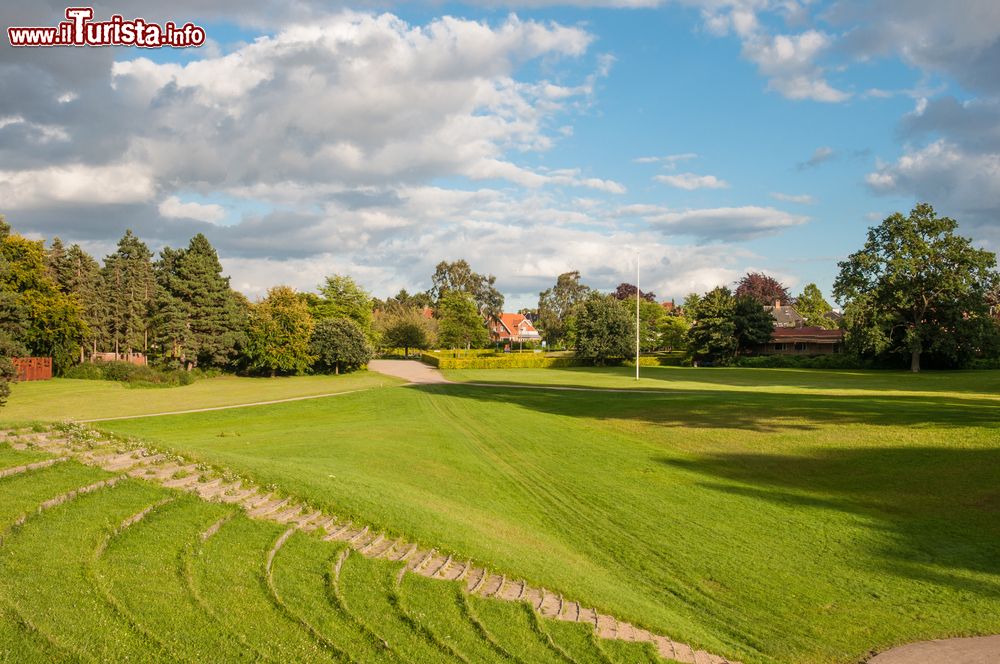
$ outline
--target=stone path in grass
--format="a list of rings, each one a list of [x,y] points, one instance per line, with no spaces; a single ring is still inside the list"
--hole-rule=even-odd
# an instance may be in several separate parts
[[[319,531],[324,540],[345,542],[362,555],[405,563],[404,571],[430,578],[463,582],[467,593],[511,601],[526,601],[543,617],[592,625],[600,638],[652,643],[661,656],[685,664],[740,664],[601,613],[546,588],[532,587],[522,580],[510,578],[474,563],[400,537],[393,537],[313,508],[295,498],[268,491],[244,480],[232,479],[224,472],[194,463],[178,455],[161,453],[138,446],[130,447],[121,441],[96,439],[94,433],[80,428],[76,436],[56,431],[39,432],[11,431],[0,434],[0,438],[16,449],[35,449],[76,460],[115,473],[116,477],[98,484],[114,483],[125,476],[154,482],[163,486],[194,493],[204,499],[238,505],[249,517],[288,525],[290,530]]]
[[[867,664],[995,664],[1000,663],[1000,635],[993,636],[934,640],[914,643],[894,648],[867,660]]]

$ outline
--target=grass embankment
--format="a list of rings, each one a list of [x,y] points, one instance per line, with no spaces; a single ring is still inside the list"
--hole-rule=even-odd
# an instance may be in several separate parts
[[[551,391],[447,385],[402,388],[244,410],[108,423],[109,428],[237,469],[357,520],[471,557],[680,640],[750,662],[854,662],[870,649],[933,637],[1000,632],[1000,372],[929,374],[771,370],[647,368],[643,373],[651,394]],[[604,387],[635,387],[625,369],[462,373],[452,378]]]
[[[253,378],[226,376],[204,379],[190,385],[167,388],[149,388],[131,387],[122,383],[96,380],[58,379],[15,384],[7,405],[0,412],[0,417],[5,422],[59,421],[129,416],[215,407],[333,393],[395,385],[402,382],[382,374],[358,372],[341,376],[322,375],[272,378]]]
[[[456,611],[456,585],[422,579],[398,581],[402,564],[364,558],[353,551],[339,567],[346,545],[321,541],[315,533],[283,537],[287,526],[247,519],[230,506],[207,502],[137,480],[123,479],[113,485],[95,486],[112,475],[71,461],[0,479],[0,658],[1,662],[176,661],[440,662],[478,662],[493,646]],[[490,612],[497,600],[480,600],[477,605]],[[88,486],[89,492],[67,493]],[[509,631],[502,621],[495,629]],[[527,611],[527,606],[503,608]]]

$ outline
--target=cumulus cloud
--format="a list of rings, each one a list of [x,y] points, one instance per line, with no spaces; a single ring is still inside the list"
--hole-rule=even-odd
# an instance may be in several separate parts
[[[56,166],[32,170],[0,170],[0,199],[7,210],[18,210],[42,205],[63,204],[117,204],[141,202],[149,199],[155,191],[154,181],[146,169],[137,163],[107,166],[86,166],[82,165]]]
[[[775,234],[810,221],[809,217],[790,213],[770,207],[752,206],[707,208],[676,210],[653,206],[632,206],[618,210],[620,215],[638,215],[647,221],[651,227],[667,235],[695,237],[699,242],[737,242]]]
[[[181,201],[177,196],[170,196],[162,201],[157,208],[160,215],[167,218],[185,218],[212,223],[216,223],[226,218],[226,210],[219,204],[205,204],[192,201],[186,202]]]
[[[957,218],[966,232],[972,231],[990,241],[992,247],[1000,247],[1000,154],[993,152],[971,152],[954,143],[940,139],[922,148],[908,150],[895,162],[881,165],[866,176],[866,183],[875,193],[902,195],[933,203],[939,213]]]
[[[699,175],[688,172],[672,175],[660,175],[654,176],[654,180],[673,187],[690,191],[700,189],[714,189],[729,188],[729,183],[712,175]]]

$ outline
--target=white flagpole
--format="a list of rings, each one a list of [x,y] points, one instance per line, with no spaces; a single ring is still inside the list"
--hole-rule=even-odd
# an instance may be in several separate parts
[[[637,251],[637,256],[636,301],[636,380],[639,381],[639,368],[640,346],[640,292],[640,255]]]

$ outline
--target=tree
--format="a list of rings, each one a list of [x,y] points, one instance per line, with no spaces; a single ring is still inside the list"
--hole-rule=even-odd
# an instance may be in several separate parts
[[[755,345],[765,344],[769,342],[774,330],[774,319],[766,309],[755,299],[749,296],[737,296],[733,308],[734,334],[737,341],[737,355]]]
[[[107,307],[104,297],[105,291],[100,264],[77,244],[73,244],[68,250],[64,250],[59,239],[55,238],[47,256],[49,272],[53,276],[62,292],[75,298],[82,310],[83,319],[89,331],[83,343],[90,347],[92,352],[97,352],[98,343],[107,336]],[[80,346],[80,361],[84,360],[84,346]]]
[[[735,310],[735,300],[730,290],[725,287],[717,287],[701,298],[697,306],[698,316],[688,334],[689,348],[694,358],[714,361],[721,364],[729,364],[737,353],[739,346],[736,334],[737,330],[734,314]]]
[[[827,329],[834,329],[838,328],[838,322],[833,318],[826,315],[833,309],[824,298],[817,284],[811,283],[805,286],[801,294],[796,298],[795,309],[806,321],[809,326],[821,327]]]
[[[0,290],[3,312],[13,317],[3,325],[11,340],[32,355],[52,357],[55,370],[60,371],[70,365],[78,353],[79,344],[88,332],[80,306],[73,297],[62,292],[47,268],[45,250],[42,241],[33,241],[11,232],[9,226],[0,216]]]
[[[376,341],[373,325],[373,302],[370,294],[354,281],[351,277],[337,274],[327,277],[319,287],[319,291],[322,298],[311,310],[318,321],[327,318],[348,318],[354,321],[372,343]]]
[[[947,358],[951,364],[958,365],[971,356],[995,333],[995,326],[983,324],[989,320],[987,295],[997,282],[996,257],[992,252],[974,248],[969,239],[956,235],[957,221],[947,217],[938,217],[930,204],[918,204],[907,217],[895,212],[877,226],[869,229],[865,246],[839,263],[840,272],[834,284],[834,293],[838,302],[846,303],[845,318],[852,345],[867,353],[900,352],[910,355],[910,371],[920,371],[922,353],[932,352]]]
[[[682,307],[685,316],[692,321],[696,321],[698,317],[698,313],[702,298],[698,293],[690,293],[685,298],[683,302]]]
[[[439,341],[442,346],[453,348],[465,348],[478,347],[486,344],[488,340],[488,334],[483,320],[478,311],[475,303],[470,295],[459,291],[446,291],[440,300],[438,306],[439,328]]]
[[[665,315],[660,322],[660,339],[661,345],[669,351],[685,347],[688,331],[690,327],[690,323],[685,317],[677,315]]]
[[[624,283],[619,284],[612,294],[614,297],[620,300],[634,300],[637,288],[634,284]],[[642,298],[650,302],[656,302],[656,298],[655,293],[639,291]]]
[[[397,294],[385,300],[383,304],[385,308],[390,308],[394,306],[399,306],[407,308],[422,309],[425,307],[429,307],[433,304],[433,300],[430,294],[426,292],[421,292],[413,294],[408,293],[405,289],[401,289]]]
[[[612,359],[633,357],[635,353],[635,322],[627,304],[612,296],[594,293],[582,305],[577,325],[578,346],[577,355],[593,360],[595,364],[602,365]]]
[[[326,318],[317,323],[311,337],[310,350],[316,360],[316,365],[319,370],[327,372],[332,371],[336,374],[353,371],[367,364],[372,356],[372,348],[360,327],[355,321],[349,318]]]
[[[504,297],[495,287],[496,276],[490,275],[482,275],[473,271],[467,261],[461,259],[450,263],[443,261],[438,264],[432,277],[432,287],[429,292],[432,298],[439,303],[446,293],[451,292],[465,293],[471,296],[481,317],[488,322],[498,320],[503,310]]]
[[[297,296],[294,290],[287,286],[277,286],[269,290],[266,298],[250,307],[248,332],[244,350],[250,369],[268,372],[273,377],[277,372],[290,373],[302,373],[313,363],[314,358],[310,351],[310,343],[315,325],[307,307]]]
[[[400,310],[390,315],[391,317],[381,322],[382,341],[385,346],[392,348],[404,348],[404,355],[408,357],[410,348],[425,349],[429,347],[430,336],[426,319],[422,317],[418,311],[410,308]]]
[[[762,305],[771,306],[778,300],[783,306],[789,302],[790,296],[787,288],[776,279],[768,275],[758,272],[748,272],[738,283],[735,293],[736,297],[750,296]]]
[[[641,352],[653,352],[659,349],[661,344],[660,332],[662,319],[667,316],[662,306],[656,302],[643,299],[640,303],[639,319],[640,323],[640,346]],[[635,297],[634,292],[629,306],[630,314],[634,315],[634,307]]]
[[[136,349],[147,350],[149,340],[148,315],[157,287],[151,259],[152,254],[146,245],[128,229],[119,241],[115,253],[106,257],[103,272],[104,299],[107,303],[107,327],[110,338],[110,344],[116,354],[124,349],[130,352]]]
[[[542,332],[549,346],[554,347],[565,341],[574,342],[576,315],[581,305],[590,296],[590,288],[580,282],[580,274],[577,270],[558,275],[555,286],[539,293],[538,314],[538,326]]]
[[[229,278],[222,275],[222,267],[215,250],[205,236],[199,233],[191,239],[187,248],[178,250],[164,248],[155,266],[156,278],[160,289],[152,306],[155,311],[154,321],[158,328],[154,334],[162,345],[166,341],[172,348],[170,356],[194,366],[225,366],[233,360],[244,325],[239,304],[230,285]]]

